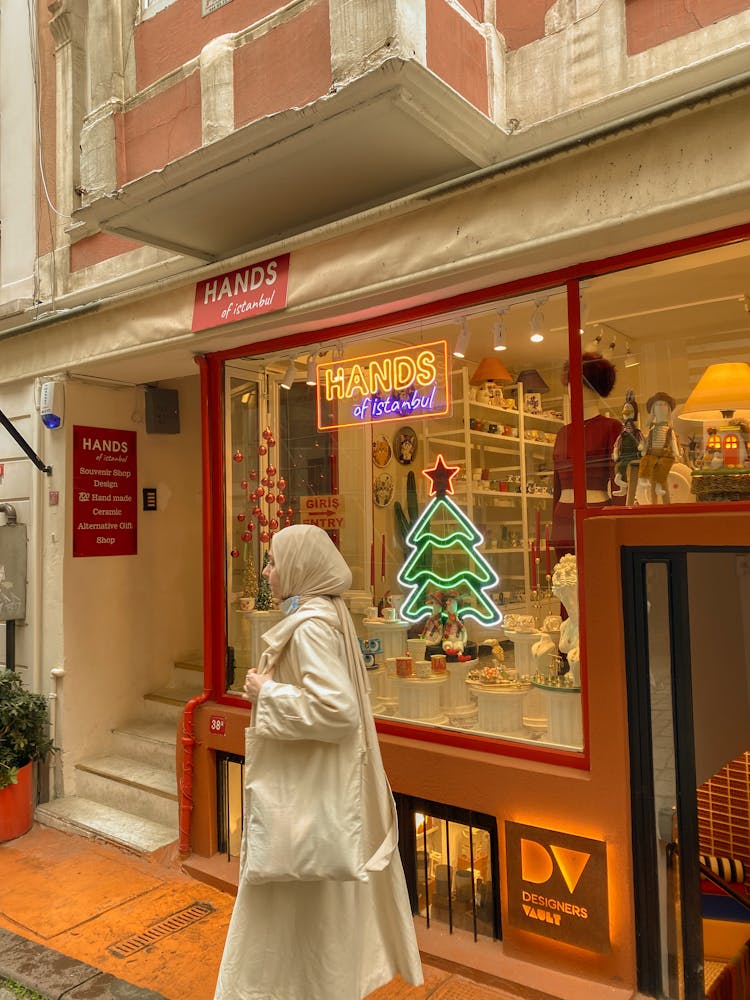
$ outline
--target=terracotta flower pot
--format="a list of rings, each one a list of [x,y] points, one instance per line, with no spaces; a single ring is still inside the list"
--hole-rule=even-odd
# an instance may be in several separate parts
[[[30,762],[19,770],[17,784],[12,784],[0,790],[0,843],[22,836],[30,830],[33,824],[33,790],[32,786],[33,770],[33,764]]]

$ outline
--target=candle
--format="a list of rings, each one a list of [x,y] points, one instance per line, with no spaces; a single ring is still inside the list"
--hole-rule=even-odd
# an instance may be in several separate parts
[[[385,536],[383,533],[382,537],[381,558],[381,572],[382,580],[385,581],[386,569],[386,543]]]
[[[537,577],[536,554],[536,548],[535,543],[532,539],[531,546],[531,584],[532,590],[537,590]]]
[[[550,541],[550,532],[549,525],[545,525],[545,548],[546,570],[546,575],[551,577],[551,564]]]
[[[540,509],[537,509],[536,514],[536,548],[538,557],[541,558],[541,544]]]
[[[374,543],[374,539],[371,543],[370,570],[370,584],[373,588],[375,584],[375,562]]]

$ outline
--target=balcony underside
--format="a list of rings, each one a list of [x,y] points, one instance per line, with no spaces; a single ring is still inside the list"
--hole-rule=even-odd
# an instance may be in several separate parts
[[[102,230],[206,260],[218,260],[261,247],[461,175],[491,162],[504,133],[420,64],[393,59],[347,86],[307,107],[288,110],[250,124],[129,184],[75,213],[77,236]]]

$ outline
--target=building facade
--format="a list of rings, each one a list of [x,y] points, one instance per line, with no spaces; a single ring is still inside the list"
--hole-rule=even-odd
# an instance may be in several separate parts
[[[41,471],[9,434],[0,450],[0,498],[28,528],[26,617],[13,625],[15,666],[33,688],[53,694],[58,755],[38,815],[43,821],[107,832],[133,812],[157,844],[178,838],[194,874],[216,879],[212,858],[237,858],[245,704],[241,684],[278,612],[267,604],[260,573],[274,530],[301,519],[329,530],[354,571],[349,603],[362,638],[385,762],[400,810],[403,854],[422,951],[564,996],[597,995],[703,996],[705,959],[721,959],[711,923],[701,925],[697,852],[750,859],[747,825],[727,823],[707,801],[726,770],[747,769],[746,502],[747,373],[750,369],[748,153],[750,6],[738,0],[651,4],[641,0],[536,0],[523,6],[452,0],[346,2],[55,0],[33,25],[4,21],[0,46],[29,53],[25,85],[6,98],[26,128],[12,157],[3,131],[0,409],[42,462]]]

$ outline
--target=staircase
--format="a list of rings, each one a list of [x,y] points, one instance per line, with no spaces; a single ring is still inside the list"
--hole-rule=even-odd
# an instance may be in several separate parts
[[[86,836],[100,838],[135,851],[149,854],[165,849],[178,840],[178,795],[176,773],[176,744],[178,723],[186,703],[203,690],[203,666],[199,661],[184,660],[175,663],[171,685],[144,695],[144,716],[113,730],[110,748],[106,754],[83,760],[76,764],[76,794],[40,804],[36,810],[35,819],[45,825]]]

